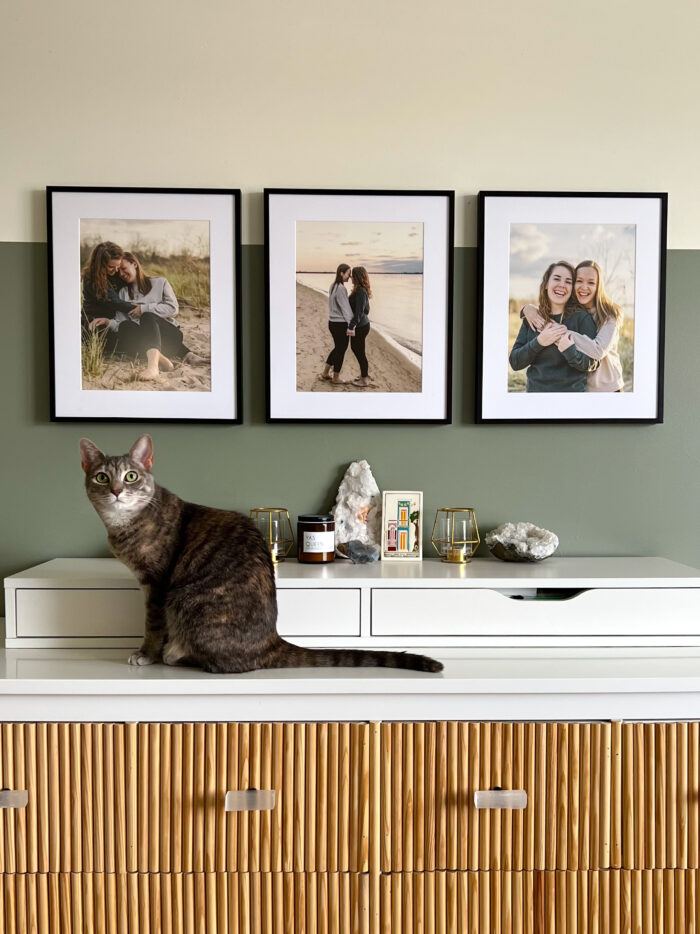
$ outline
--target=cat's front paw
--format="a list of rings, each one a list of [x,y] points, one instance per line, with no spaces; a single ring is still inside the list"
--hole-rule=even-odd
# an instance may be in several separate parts
[[[153,664],[156,660],[156,659],[139,651],[134,653],[129,657],[128,662],[129,665],[138,666],[144,666]]]

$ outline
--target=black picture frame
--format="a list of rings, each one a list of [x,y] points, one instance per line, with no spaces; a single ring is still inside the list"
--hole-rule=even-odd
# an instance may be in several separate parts
[[[50,421],[55,422],[112,422],[203,423],[236,425],[243,424],[241,228],[241,190],[235,189],[84,186],[46,186],[50,369]],[[116,196],[126,196],[118,206],[126,208],[130,205],[158,204],[161,198],[191,199],[200,198],[201,216],[195,211],[196,218],[210,223],[210,235],[213,239],[221,229],[222,240],[230,241],[230,251],[217,249],[216,270],[210,254],[210,343],[214,345],[211,321],[221,322],[222,332],[231,340],[223,342],[224,351],[219,364],[213,359],[211,364],[226,374],[216,381],[224,388],[219,397],[215,392],[152,392],[154,405],[148,405],[150,394],[140,392],[142,411],[130,411],[126,414],[98,414],[100,403],[83,405],[80,393],[91,392],[71,385],[71,395],[62,394],[60,380],[66,376],[66,370],[57,350],[57,336],[61,327],[71,328],[71,341],[81,340],[81,313],[78,307],[73,320],[73,306],[59,289],[71,281],[70,289],[75,292],[75,269],[57,254],[65,247],[66,238],[56,229],[59,218],[73,221],[66,226],[72,231],[83,206],[89,205],[90,196],[94,196],[102,206]],[[198,397],[194,411],[184,414],[165,414],[167,409],[185,396]],[[79,247],[80,234],[76,233],[75,244],[70,244],[66,254],[74,258]],[[222,206],[208,217],[203,205],[213,205],[219,200]],[[169,405],[156,403],[157,397],[167,397],[176,400]],[[71,195],[87,197],[79,204],[69,204]],[[216,281],[216,312],[213,307],[214,278]],[[146,220],[138,212],[129,211],[137,220]],[[95,213],[89,212],[84,217],[94,219]],[[59,273],[62,266],[69,266],[69,270]],[[118,393],[125,397],[129,393],[120,389]],[[119,212],[105,218],[119,218]],[[103,208],[96,216],[104,216]],[[101,401],[107,394],[100,392]],[[71,383],[75,375],[67,377]]]
[[[476,424],[572,424],[613,423],[659,424],[663,422],[663,387],[668,194],[656,192],[557,192],[496,190],[478,192],[478,273],[476,383]],[[503,362],[507,358],[504,344],[503,360],[489,351],[501,345],[495,343],[496,328],[504,329],[503,320],[494,325],[502,312],[505,320],[514,313],[511,307],[504,311],[501,299],[506,296],[510,307],[514,298],[511,294],[512,266],[508,265],[508,289],[506,293],[498,272],[504,270],[506,261],[499,253],[507,243],[512,254],[514,235],[512,225],[590,224],[598,209],[602,227],[621,228],[628,224],[635,227],[633,328],[634,332],[632,365],[634,373],[633,390],[575,393],[526,392],[527,403],[509,406],[505,397],[523,394],[504,389]],[[557,414],[551,418],[541,415],[548,396],[551,405],[556,402]],[[638,374],[639,335],[648,369]],[[646,291],[638,289],[641,276],[654,285]],[[563,403],[577,410],[570,415],[562,415]],[[562,216],[571,209],[571,221],[562,221]],[[640,243],[645,259],[641,269]],[[596,412],[586,411],[587,406],[596,408]]]
[[[452,340],[453,316],[455,192],[448,190],[412,190],[264,188],[264,225],[266,293],[266,359],[267,373],[266,396],[266,423],[399,424],[452,424]],[[299,412],[280,412],[277,403],[279,396],[273,377],[273,358],[276,352],[275,330],[281,307],[286,303],[279,301],[273,277],[276,273],[278,260],[274,210],[276,199],[304,199],[334,199],[415,199],[432,199],[443,204],[444,223],[442,248],[444,252],[444,277],[442,283],[444,306],[440,310],[444,331],[444,357],[439,375],[442,409],[439,414],[426,417],[417,417],[409,412],[403,414],[375,412],[370,405],[364,405],[362,411],[330,416],[327,412],[318,414],[305,413],[301,404]],[[421,359],[421,393],[397,393],[396,396],[426,395],[423,377],[425,370],[425,355]],[[297,391],[296,384],[286,396],[319,396],[326,394]],[[287,260],[294,245],[288,236],[285,246]],[[337,218],[344,223],[353,220],[346,211]],[[423,306],[422,335],[426,333],[425,305]],[[311,221],[315,218],[307,211],[301,213],[304,220]],[[363,394],[370,404],[374,393]],[[286,305],[288,311],[293,299],[290,295]],[[323,360],[319,357],[318,370],[322,368]],[[424,223],[423,218],[415,217],[416,222]],[[373,224],[377,218],[373,216],[369,219]],[[279,356],[275,356],[275,363],[279,363]],[[426,347],[420,346],[423,354]]]

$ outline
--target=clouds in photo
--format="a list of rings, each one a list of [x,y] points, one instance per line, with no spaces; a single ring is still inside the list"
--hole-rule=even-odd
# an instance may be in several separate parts
[[[601,266],[606,289],[611,298],[623,307],[627,315],[633,314],[636,240],[635,225],[593,224],[547,224],[517,223],[510,226],[510,297],[516,299],[536,300],[543,275],[550,264],[562,260],[567,261],[574,266],[584,260],[593,260]]]

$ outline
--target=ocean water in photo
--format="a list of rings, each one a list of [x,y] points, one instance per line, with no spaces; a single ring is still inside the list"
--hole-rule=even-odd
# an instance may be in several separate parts
[[[421,365],[423,338],[423,276],[419,274],[386,274],[370,273],[372,296],[370,300],[370,323],[376,330],[396,344],[406,356],[419,366]],[[298,282],[326,295],[336,273],[309,273],[297,272],[296,277]]]

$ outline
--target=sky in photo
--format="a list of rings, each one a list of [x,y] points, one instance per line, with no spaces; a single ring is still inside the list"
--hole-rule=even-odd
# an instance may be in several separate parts
[[[423,273],[423,224],[410,222],[298,221],[296,225],[296,272],[334,272],[339,264],[346,263],[351,266],[365,266],[369,273]]]
[[[565,259],[575,267],[582,260],[594,260],[601,266],[606,290],[612,300],[622,306],[628,315],[634,303],[636,229],[634,225],[590,224],[527,224],[520,223],[510,225],[510,297],[517,299],[532,299],[537,297],[542,276],[550,263]]]
[[[124,249],[138,253],[138,245],[166,256],[188,252],[196,257],[208,257],[210,250],[209,220],[117,219],[98,219],[89,218],[80,220],[80,231],[81,241],[97,242],[111,240]]]

